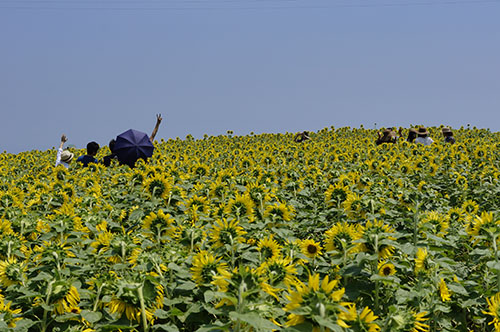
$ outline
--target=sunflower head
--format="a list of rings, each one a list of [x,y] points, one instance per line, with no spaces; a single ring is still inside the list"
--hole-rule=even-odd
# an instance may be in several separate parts
[[[342,252],[346,249],[348,253],[354,253],[360,250],[361,248],[359,244],[354,242],[362,237],[363,231],[361,227],[357,223],[356,225],[343,222],[340,222],[333,225],[330,229],[325,232],[325,249],[330,252],[333,251]]]
[[[378,319],[378,316],[374,315],[373,311],[367,307],[362,310],[357,310],[355,303],[348,303],[344,309],[339,313],[337,322],[341,327],[353,329],[355,331],[377,332],[381,330],[377,323],[373,322]]]
[[[60,280],[53,283],[52,288],[51,296],[50,298],[51,302],[54,306],[54,312],[59,315],[72,312],[78,307],[80,300],[80,296],[76,287],[71,284],[70,281],[64,280]]]
[[[169,196],[172,188],[171,183],[168,179],[161,175],[156,175],[147,179],[142,183],[147,193],[152,197],[165,198]]]
[[[12,257],[4,261],[0,261],[0,283],[5,287],[21,283],[24,273],[25,268],[19,263],[18,263],[16,258]]]
[[[489,322],[489,325],[494,325],[496,331],[500,330],[500,292],[486,299],[488,307],[488,311],[482,311],[482,313],[491,317],[492,321]]]
[[[220,258],[217,258],[210,253],[206,251],[201,251],[193,257],[191,271],[192,277],[195,282],[199,285],[206,285],[215,281],[216,280],[215,276],[226,275],[228,271],[227,268],[227,264],[220,261]]]
[[[393,264],[386,261],[381,260],[378,264],[378,272],[380,276],[382,276],[387,277],[395,274],[396,273],[396,269],[394,265]]]
[[[321,244],[317,242],[312,239],[309,239],[301,241],[300,245],[303,254],[312,259],[322,254],[322,249]]]
[[[257,249],[260,253],[263,260],[266,260],[271,259],[277,257],[280,253],[282,248],[274,238],[272,234],[267,238],[259,240],[258,244],[257,245]]]
[[[215,248],[219,248],[228,245],[235,245],[233,244],[244,242],[245,240],[242,236],[247,233],[244,231],[243,227],[239,226],[239,222],[236,220],[229,220],[229,221],[223,218],[216,222],[211,231],[209,235],[213,243]]]

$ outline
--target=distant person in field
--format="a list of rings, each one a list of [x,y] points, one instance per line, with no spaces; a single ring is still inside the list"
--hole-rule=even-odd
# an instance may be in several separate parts
[[[60,145],[58,149],[57,154],[55,166],[62,165],[67,168],[69,168],[69,165],[73,159],[74,155],[74,154],[67,150],[63,150],[63,146],[66,141],[67,143],[67,138],[64,133],[61,137]]]
[[[455,138],[453,137],[453,133],[451,129],[447,127],[443,127],[445,128],[442,128],[442,133],[444,138],[444,142],[447,143],[454,144],[455,142]]]
[[[415,139],[415,143],[419,143],[428,146],[426,145],[430,145],[434,142],[432,138],[429,137],[429,133],[427,129],[424,127],[419,127],[417,131],[417,138]]]
[[[417,130],[413,128],[410,128],[408,133],[407,142],[413,143],[417,137]]]
[[[156,117],[156,123],[151,135],[150,138],[151,143],[155,142],[154,141],[154,139],[158,131],[160,125],[162,121],[162,117],[161,114],[157,114]]]
[[[117,140],[113,139],[109,142],[108,146],[110,150],[111,154],[108,155],[102,158],[101,162],[107,167],[111,165],[112,160],[117,160],[116,152],[115,154],[114,152],[114,148],[116,141]]]
[[[94,141],[88,143],[86,149],[88,154],[78,157],[76,161],[83,164],[84,167],[87,167],[89,163],[98,163],[98,161],[95,157],[100,147],[98,143]]]
[[[394,128],[388,128],[383,130],[382,135],[379,131],[378,133],[377,131],[378,137],[375,143],[378,145],[385,143],[396,143],[400,135],[401,137],[401,127],[399,130],[399,136],[394,132]]]
[[[304,132],[299,133],[295,136],[294,141],[298,143],[306,141],[311,139],[309,135],[308,131],[302,131]]]
[[[112,139],[108,144],[111,154],[107,155],[108,156],[103,157],[102,162],[105,166],[110,166],[113,159],[114,160],[118,160],[117,154],[116,153],[114,149],[116,143],[116,139]],[[162,118],[161,114],[157,114],[156,117],[156,123],[152,133],[149,138],[152,144],[154,141],[154,139],[158,131],[160,125],[163,119]]]

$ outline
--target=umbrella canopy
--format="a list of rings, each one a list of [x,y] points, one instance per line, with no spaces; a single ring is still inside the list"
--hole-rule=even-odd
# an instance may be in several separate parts
[[[130,129],[117,136],[116,142],[113,151],[117,156],[118,159],[121,164],[125,164],[131,166],[129,167],[134,167],[136,161],[141,158],[146,160],[147,158],[152,156],[154,147],[149,138],[148,134],[132,129]]]

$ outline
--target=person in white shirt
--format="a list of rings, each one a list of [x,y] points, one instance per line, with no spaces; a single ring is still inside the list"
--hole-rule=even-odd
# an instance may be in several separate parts
[[[69,168],[69,164],[72,160],[74,156],[74,154],[67,150],[63,150],[63,146],[66,141],[67,141],[67,137],[63,134],[61,137],[61,140],[60,145],[57,152],[56,162],[55,166],[62,165],[66,167],[67,168]]]
[[[433,143],[434,141],[429,136],[428,137],[429,133],[425,127],[419,127],[417,131],[417,137],[414,142],[416,143],[420,143],[424,145],[429,145]]]

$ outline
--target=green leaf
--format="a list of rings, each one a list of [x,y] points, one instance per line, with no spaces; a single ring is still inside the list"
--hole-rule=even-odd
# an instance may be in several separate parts
[[[172,324],[162,324],[158,325],[153,325],[152,331],[160,331],[175,332],[179,332],[179,331],[178,327]]]
[[[490,261],[485,264],[494,272],[499,272],[500,270],[500,262],[492,261]]]
[[[196,283],[194,283],[190,281],[187,281],[183,283],[176,287],[176,289],[184,290],[188,290],[187,291],[195,289],[197,287]]]
[[[229,316],[233,321],[238,320],[242,321],[250,325],[259,331],[270,331],[274,329],[278,329],[279,327],[270,321],[262,317],[255,313],[249,313],[241,314],[233,311],[229,313]]]
[[[320,326],[323,326],[328,328],[333,331],[339,332],[343,332],[343,329],[338,325],[334,322],[327,318],[322,317],[320,316],[314,315],[313,318]]]
[[[82,310],[81,313],[82,318],[83,318],[93,324],[99,321],[102,317],[102,313],[98,312],[91,311],[87,310]]]

